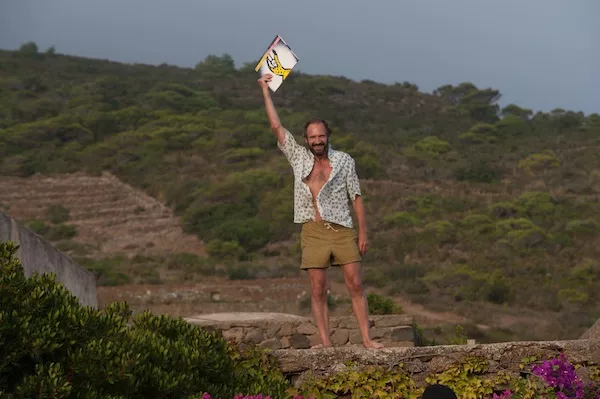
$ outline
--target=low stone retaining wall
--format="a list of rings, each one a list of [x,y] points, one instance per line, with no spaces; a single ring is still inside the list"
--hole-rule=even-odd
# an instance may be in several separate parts
[[[314,323],[311,318],[285,314],[273,313],[231,313],[227,314],[208,314],[185,318],[190,323],[221,331],[224,338],[240,343],[253,344],[272,349],[307,349],[316,344],[321,343]],[[413,347],[416,333],[412,317],[404,315],[375,315],[370,317],[370,334],[372,339],[383,344],[388,347]],[[342,317],[330,317],[329,325],[332,344],[337,347],[342,346],[362,346],[362,341],[356,320],[353,315]]]
[[[324,376],[343,370],[348,361],[364,366],[373,365],[383,366],[390,369],[402,364],[418,386],[426,386],[425,379],[429,374],[442,372],[466,357],[479,357],[488,360],[490,370],[501,371],[517,375],[523,371],[518,367],[524,357],[536,356],[540,359],[551,358],[563,352],[570,362],[580,367],[577,373],[584,379],[589,372],[588,366],[600,363],[600,341],[590,340],[573,340],[569,341],[551,341],[511,342],[491,344],[427,346],[422,347],[371,349],[357,348],[336,348],[297,350],[288,349],[272,351],[284,374],[298,387],[307,376]]]

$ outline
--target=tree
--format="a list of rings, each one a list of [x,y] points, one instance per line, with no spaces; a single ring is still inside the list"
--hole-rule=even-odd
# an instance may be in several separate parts
[[[19,51],[23,56],[30,58],[37,58],[38,54],[38,48],[37,44],[33,41],[30,41],[25,43],[20,46]]]
[[[472,118],[480,122],[493,123],[498,120],[498,115],[499,107],[496,103],[501,96],[498,90],[488,88],[480,91],[475,85],[469,82],[464,82],[457,86],[445,85],[440,87],[432,93],[443,98],[459,109],[466,110]]]
[[[532,109],[522,108],[514,104],[509,104],[501,110],[501,116],[504,117],[511,115],[518,117],[525,120],[529,120],[533,114],[533,113]]]
[[[433,94],[445,99],[454,105],[460,105],[464,97],[473,92],[478,91],[477,87],[473,84],[469,82],[464,82],[457,86],[449,85],[444,85],[435,90]]]
[[[233,58],[228,54],[223,54],[222,56],[212,55],[207,56],[204,60],[196,65],[195,68],[198,71],[209,76],[222,76],[231,74],[236,72],[235,64]]]

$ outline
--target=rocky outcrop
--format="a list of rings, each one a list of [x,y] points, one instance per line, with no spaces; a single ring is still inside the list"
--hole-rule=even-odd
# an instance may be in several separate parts
[[[490,369],[497,371],[503,370],[512,373],[520,373],[519,365],[523,358],[536,355],[539,359],[551,358],[562,352],[566,354],[570,362],[582,366],[582,373],[588,364],[600,362],[600,342],[588,340],[564,341],[512,342],[489,344],[461,345],[447,345],[420,347],[401,347],[378,349],[352,348],[348,347],[305,350],[277,350],[272,352],[277,359],[282,371],[297,385],[308,375],[324,376],[344,369],[347,362],[353,362],[362,366],[377,365],[391,368],[402,364],[418,384],[423,384],[428,374],[441,372],[468,356],[485,358],[490,362]]]
[[[600,319],[598,319],[580,338],[580,339],[599,340],[600,340]]]
[[[276,350],[289,348],[298,349],[306,349],[320,343],[316,326],[311,318],[279,313],[226,313],[224,314],[210,314],[184,318],[190,323],[219,330],[226,339],[245,344],[256,344],[262,347]],[[415,338],[415,330],[412,317],[404,315],[375,315],[370,317],[370,332],[371,338],[390,347],[407,347],[414,346]],[[329,321],[331,341],[336,347],[361,345],[362,341],[356,320],[353,315],[343,317],[331,317]]]

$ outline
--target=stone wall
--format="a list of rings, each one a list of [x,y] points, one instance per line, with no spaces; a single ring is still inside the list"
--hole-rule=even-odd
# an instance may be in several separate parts
[[[25,275],[30,276],[33,272],[46,273],[55,273],[57,281],[63,284],[73,295],[77,297],[82,305],[97,308],[96,283],[95,276],[89,271],[78,265],[68,256],[58,250],[44,239],[5,213],[0,211],[0,241],[4,242],[11,241],[20,246],[16,255],[24,269]]]
[[[273,349],[306,349],[321,343],[317,333],[317,329],[311,318],[285,314],[273,313],[228,313],[223,314],[209,314],[185,318],[190,323],[219,330],[226,339],[235,341],[239,343],[256,344],[262,347]],[[416,332],[412,317],[404,315],[384,315],[380,316],[370,316],[370,332],[371,338],[389,347],[409,347],[414,346]],[[360,346],[362,342],[357,323],[353,315],[343,317],[330,317],[329,325],[331,334],[331,341],[334,346]]]
[[[338,348],[298,350],[288,349],[275,350],[271,353],[276,357],[284,374],[297,386],[309,375],[322,376],[341,371],[346,367],[347,362],[351,361],[362,366],[375,365],[384,366],[389,369],[402,364],[418,386],[426,386],[425,378],[432,373],[442,372],[466,357],[470,356],[486,358],[489,364],[488,370],[501,371],[516,375],[523,371],[518,367],[524,357],[537,356],[541,359],[551,358],[563,352],[570,362],[580,367],[577,372],[585,380],[589,365],[600,364],[600,340],[581,340],[553,341],[511,342],[491,344],[457,345],[447,345],[423,347],[398,347],[375,350],[371,349],[342,347]]]

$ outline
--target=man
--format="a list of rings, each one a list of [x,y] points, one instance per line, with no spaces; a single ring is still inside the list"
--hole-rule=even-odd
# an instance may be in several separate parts
[[[383,348],[382,344],[372,341],[369,336],[368,308],[361,281],[360,268],[362,257],[368,250],[368,243],[365,217],[358,177],[355,170],[355,161],[349,154],[332,149],[329,143],[331,132],[326,122],[319,119],[309,120],[304,127],[304,137],[307,147],[301,146],[281,123],[272,101],[270,91],[267,84],[272,78],[272,74],[266,74],[257,80],[262,89],[266,111],[272,129],[277,137],[279,148],[291,164],[294,176],[294,223],[303,223],[301,234],[302,261],[301,268],[307,271],[312,287],[312,310],[322,344],[315,347],[331,347],[328,322],[326,269],[330,266],[342,266],[347,287],[351,296],[353,310],[356,317],[364,346],[368,348]],[[358,235],[354,229],[347,198],[351,199],[358,223]]]

